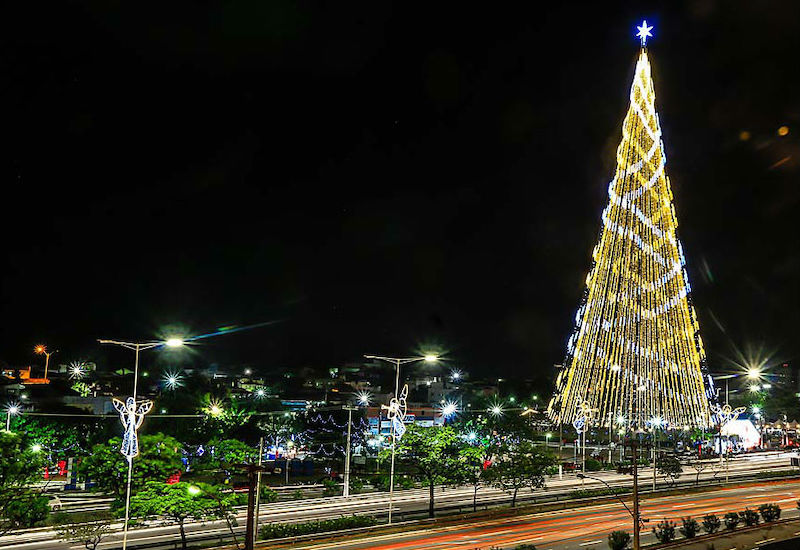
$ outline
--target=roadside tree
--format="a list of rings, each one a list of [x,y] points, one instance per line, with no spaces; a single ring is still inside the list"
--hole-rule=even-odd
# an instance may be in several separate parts
[[[396,452],[396,458],[404,470],[421,478],[429,486],[429,516],[434,517],[435,497],[434,489],[436,484],[452,484],[459,482],[459,468],[461,464],[459,458],[459,451],[465,445],[456,431],[451,426],[435,427],[421,427],[417,425],[411,425],[397,443]],[[383,452],[385,456],[390,456],[392,450],[387,448]]]
[[[203,521],[213,519],[229,519],[229,525],[234,496],[230,494],[222,493],[217,487],[201,483],[195,484],[184,482],[172,484],[151,481],[146,483],[145,487],[131,497],[131,517],[165,519],[178,524],[181,538],[182,549],[187,549],[185,526],[187,520]]]
[[[517,443],[505,443],[499,448],[492,464],[488,470],[488,476],[494,486],[512,494],[511,506],[515,507],[519,489],[526,488],[534,489],[545,487],[545,475],[548,469],[557,462],[551,453],[529,441],[521,441]]]
[[[141,487],[146,481],[156,481],[163,482],[182,469],[181,444],[175,439],[160,433],[139,436],[139,445],[140,453],[137,458],[133,472],[133,487]],[[121,439],[115,436],[106,444],[98,444],[93,447],[89,456],[84,459],[79,466],[79,474],[97,483],[99,488],[113,494],[119,501],[124,494],[128,470],[128,463],[125,457],[120,453]]]

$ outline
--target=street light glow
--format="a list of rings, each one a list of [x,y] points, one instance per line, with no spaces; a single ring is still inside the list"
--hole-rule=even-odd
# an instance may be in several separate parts
[[[81,362],[76,361],[71,363],[69,368],[70,372],[70,379],[81,379],[85,377],[86,373],[84,369],[85,364]]]
[[[502,415],[503,413],[503,408],[498,404],[494,404],[489,410],[493,415],[498,416]]]
[[[759,406],[755,405],[753,406],[752,407],[752,412],[756,414],[758,414],[759,413],[761,409]]]
[[[165,343],[166,346],[172,348],[182,347],[184,344],[184,340],[181,338],[174,337],[166,340]]]
[[[357,394],[357,400],[360,405],[366,406],[370,404],[371,398],[371,394],[367,391],[362,391]]]
[[[461,378],[462,374],[460,370],[456,369],[454,369],[451,373],[451,378],[455,381],[459,380]]]
[[[31,451],[35,453],[37,453],[41,451],[42,449],[41,445],[37,444],[33,444],[30,448]]]
[[[754,384],[749,387],[750,392],[756,393],[756,392],[760,391],[761,388],[760,387],[758,384]]]
[[[747,377],[750,379],[756,380],[760,378],[761,374],[761,370],[759,368],[753,367],[754,368],[749,368],[747,372]]]
[[[8,414],[13,415],[17,415],[20,411],[20,409],[19,405],[15,404],[11,404],[7,406],[6,411]]]
[[[434,354],[426,354],[424,357],[424,361],[428,363],[434,363],[438,361],[438,356]]]
[[[173,390],[183,385],[183,376],[179,372],[175,371],[166,372],[163,378],[163,382],[167,388]]]
[[[468,439],[469,441],[473,441],[476,439],[477,435],[475,432],[470,432],[468,435]]]
[[[265,392],[263,388],[260,388],[256,390],[255,394],[257,398],[261,398],[265,397]]]
[[[619,425],[623,425],[626,421],[626,419],[624,415],[619,415],[616,420],[617,424]]]
[[[458,409],[456,403],[450,401],[443,404],[441,411],[442,415],[446,418],[450,418],[456,414]]]
[[[42,355],[47,353],[47,349],[45,345],[41,344],[39,344],[34,347],[34,352],[37,354]]]
[[[188,487],[187,491],[189,494],[194,496],[199,494],[202,490],[200,488],[193,485],[189,487]]]

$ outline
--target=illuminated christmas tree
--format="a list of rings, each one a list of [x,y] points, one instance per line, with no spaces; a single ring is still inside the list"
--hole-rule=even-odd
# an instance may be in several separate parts
[[[663,427],[706,426],[711,424],[710,402],[713,398],[713,382],[706,372],[706,360],[695,312],[692,306],[683,250],[677,235],[677,222],[669,180],[664,173],[666,162],[659,121],[655,108],[655,94],[645,42],[651,28],[645,24],[639,28],[642,44],[630,93],[630,105],[623,123],[622,139],[617,151],[616,172],[608,187],[609,201],[603,212],[600,239],[593,251],[593,265],[587,277],[584,298],[575,318],[576,325],[567,347],[567,356],[556,381],[556,392],[548,407],[550,418],[557,422],[608,426],[610,422],[629,427],[645,427],[655,424]]]

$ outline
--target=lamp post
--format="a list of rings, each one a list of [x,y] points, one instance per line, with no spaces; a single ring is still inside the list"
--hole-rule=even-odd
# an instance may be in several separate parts
[[[177,348],[184,345],[184,340],[177,338],[171,338],[165,341],[141,343],[135,343],[98,339],[99,344],[115,345],[135,351],[134,380],[132,397],[128,398],[127,403],[129,411],[125,412],[119,409],[124,423],[126,420],[126,415],[129,416],[125,425],[127,433],[133,432],[134,437],[139,426],[149,408],[144,405],[137,409],[137,400],[139,357],[141,351],[161,347]],[[130,440],[126,437],[123,441],[123,447],[122,452],[128,460],[128,472],[126,484],[125,518],[123,528],[122,550],[127,550],[128,525],[130,517],[130,503],[133,463],[133,459],[138,453],[138,442],[134,439],[134,447],[126,446],[125,442]]]
[[[434,363],[438,361],[438,356],[433,354],[427,354],[422,356],[403,358],[398,358],[370,355],[365,355],[364,358],[378,360],[394,364],[396,369],[396,381],[394,395],[394,403],[397,402],[399,394],[400,369],[401,365],[422,361],[429,363]],[[393,504],[393,492],[394,480],[396,443],[397,437],[394,420],[391,423],[392,447],[390,473],[389,512],[388,513],[388,524],[392,524]]]
[[[351,454],[351,437],[352,413],[354,410],[358,410],[358,407],[348,406],[344,406],[343,409],[348,411],[347,433],[346,437],[345,458],[344,476],[343,497],[348,499],[349,495],[350,468]]]
[[[10,420],[11,416],[19,414],[20,410],[20,405],[13,403],[11,403],[6,406],[6,414],[7,418],[6,425],[6,432],[10,432]]]
[[[44,379],[47,380],[49,364],[49,360],[50,356],[58,352],[58,350],[53,351],[48,353],[46,345],[39,344],[34,347],[34,352],[39,355],[43,355],[46,357],[46,361],[44,375]]]

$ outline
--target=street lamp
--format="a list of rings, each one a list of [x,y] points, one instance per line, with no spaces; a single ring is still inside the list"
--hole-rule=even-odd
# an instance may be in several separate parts
[[[370,404],[372,395],[367,391],[361,391],[356,394],[357,401],[359,405],[363,406],[367,406]]]
[[[47,351],[47,347],[43,344],[39,344],[34,347],[34,352],[39,355],[43,355],[46,357],[46,361],[44,375],[44,379],[47,380],[49,361],[50,356],[58,352],[57,350],[50,352]]]
[[[400,369],[401,365],[422,361],[429,363],[436,363],[440,358],[434,354],[424,354],[426,355],[414,357],[399,358],[369,355],[365,355],[364,358],[387,362],[395,365],[396,371],[396,380],[394,396],[394,402],[396,403],[398,399],[399,393]],[[390,491],[389,500],[388,523],[392,524],[393,502],[393,495],[396,443],[397,437],[394,419],[391,423],[392,447],[390,473]]]
[[[635,510],[633,512],[621,498],[605,480],[595,477],[586,475],[582,473],[579,473],[575,476],[579,479],[591,479],[600,482],[606,486],[610,491],[620,502],[631,516],[634,522],[635,534],[638,535],[639,530],[641,529],[648,520],[643,519],[638,511],[638,492],[635,496],[634,506]],[[634,550],[638,550],[639,541],[637,536],[634,542]],[[633,468],[636,468],[636,464],[634,464]]]
[[[748,378],[752,380],[758,380],[761,376],[762,373],[760,369],[755,367],[753,368],[749,368],[747,371],[747,378]]]
[[[19,404],[15,403],[9,403],[6,407],[7,422],[6,423],[6,431],[10,433],[10,419],[12,415],[16,415],[20,413],[21,408]]]
[[[126,400],[128,410],[119,410],[124,425],[128,434],[133,430],[134,437],[144,416],[152,406],[152,402],[146,401],[141,404],[137,403],[138,376],[139,370],[139,356],[141,351],[163,347],[176,348],[184,346],[184,339],[172,337],[164,341],[137,343],[99,339],[100,344],[116,345],[135,352],[134,381],[132,396]],[[133,459],[138,453],[138,438],[131,441],[127,436],[123,441],[123,447],[122,452],[128,460],[128,472],[126,486],[125,518],[123,528],[122,550],[127,550],[128,525],[130,517],[130,503],[133,463]],[[127,439],[129,446],[124,445]]]

